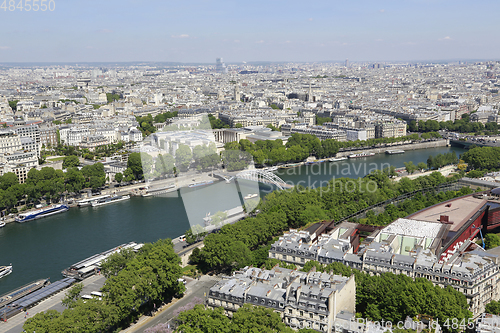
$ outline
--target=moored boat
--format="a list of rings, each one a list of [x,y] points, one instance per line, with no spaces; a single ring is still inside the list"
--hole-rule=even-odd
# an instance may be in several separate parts
[[[140,196],[145,197],[146,197],[164,194],[178,190],[176,189],[178,188],[174,185],[169,185],[169,186],[157,188],[155,189],[147,189],[146,193],[145,193]]]
[[[329,161],[331,162],[335,162],[345,160],[347,160],[347,157],[341,157],[337,158],[330,158]]]
[[[12,273],[12,265],[8,265],[10,266],[0,266],[0,278],[4,277]]]
[[[406,152],[403,150],[387,150],[385,153],[389,155],[400,154],[402,154]]]
[[[214,182],[211,180],[207,180],[209,181],[203,181],[195,183],[192,183],[187,186],[190,188],[191,188],[207,185],[211,184]]]
[[[368,157],[376,155],[373,153],[368,153],[362,152],[364,153],[354,154],[349,155],[349,158],[355,158]]]
[[[128,195],[122,196],[116,195],[106,198],[105,198],[95,201],[92,202],[92,207],[95,207],[104,205],[117,202],[126,200],[130,199],[130,196]]]
[[[37,210],[24,213],[20,213],[16,218],[16,222],[22,223],[36,219],[56,214],[64,212],[68,210],[70,208],[66,205],[62,204],[56,204],[58,205],[53,205]]]
[[[124,249],[131,249],[136,253],[144,244],[140,243],[130,242],[113,248],[104,252],[97,254],[78,262],[74,264],[62,271],[62,275],[65,277],[72,278],[79,280],[82,280],[96,273],[100,269],[102,262],[106,260],[109,256],[120,251]]]
[[[77,203],[80,208],[83,207],[91,206],[92,202],[110,197],[110,195],[100,195],[102,196],[97,196],[84,199],[77,201]]]

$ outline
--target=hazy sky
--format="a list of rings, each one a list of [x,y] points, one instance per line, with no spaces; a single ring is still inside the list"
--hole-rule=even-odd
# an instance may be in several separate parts
[[[123,0],[51,0],[54,11],[21,11],[17,8],[13,11],[0,9],[0,62],[168,61],[213,63],[216,57],[223,57],[225,62],[258,61],[319,61],[338,60],[363,61],[474,59],[498,59],[500,52],[499,27],[500,0],[383,0],[302,1],[288,0],[217,1],[203,0],[157,1]],[[20,0],[15,0],[16,7]]]

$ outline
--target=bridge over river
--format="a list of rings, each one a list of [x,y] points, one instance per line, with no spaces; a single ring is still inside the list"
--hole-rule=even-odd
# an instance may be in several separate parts
[[[226,181],[226,182],[230,182],[235,179],[242,179],[264,183],[276,186],[278,189],[282,190],[288,188],[293,188],[293,185],[288,184],[279,177],[273,173],[268,171],[256,169],[252,169],[250,170],[245,170],[237,172],[221,173],[214,173],[213,176]]]

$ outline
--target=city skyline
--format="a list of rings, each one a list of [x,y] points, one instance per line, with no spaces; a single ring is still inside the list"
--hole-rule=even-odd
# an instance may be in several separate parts
[[[306,4],[296,1],[281,1],[242,3],[200,0],[179,3],[155,1],[109,1],[102,3],[95,1],[81,1],[63,2],[52,0],[52,11],[21,11],[16,0],[16,7],[0,8],[0,27],[3,33],[0,39],[0,62],[157,62],[212,63],[221,56],[227,64],[259,61],[278,62],[312,62],[343,61],[348,58],[351,63],[362,61],[421,61],[487,59],[497,59],[500,45],[494,42],[498,24],[494,14],[500,9],[500,3],[487,0],[478,5],[464,1],[428,0],[416,1],[358,1],[355,7],[348,3],[319,1]]]

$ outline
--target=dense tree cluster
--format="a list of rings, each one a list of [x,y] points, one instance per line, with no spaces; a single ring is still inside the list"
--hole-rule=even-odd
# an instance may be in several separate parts
[[[174,111],[172,112],[168,111],[164,113],[162,113],[157,115],[153,118],[155,123],[163,123],[167,121],[168,119],[176,117],[178,113],[178,111]]]
[[[137,116],[136,119],[139,124],[139,129],[142,133],[144,137],[147,136],[156,131],[156,129],[153,124],[154,120],[154,119],[151,114],[141,117]]]
[[[402,202],[396,206],[392,204],[387,205],[382,213],[377,215],[371,210],[367,211],[366,218],[360,220],[359,223],[374,225],[387,225],[398,218],[402,218],[425,208],[439,203],[448,200],[461,196],[473,193],[471,189],[467,187],[463,187],[460,191],[449,191],[436,193],[431,192],[424,195],[421,193],[416,193],[413,197]]]
[[[283,163],[304,161],[303,160],[312,155],[318,158],[326,158],[335,156],[340,149],[358,148],[356,149],[370,148],[376,145],[408,141],[408,142],[420,140],[418,134],[413,134],[409,136],[396,138],[387,138],[371,139],[364,141],[352,141],[340,142],[333,139],[319,140],[316,136],[309,134],[305,134],[293,133],[285,146],[281,139],[273,140],[263,140],[253,143],[246,139],[243,139],[239,142],[230,142],[225,145],[225,150],[238,150],[245,151],[252,155],[255,163],[258,165],[275,165]]]
[[[231,127],[227,124],[226,124],[219,119],[214,117],[212,114],[208,114],[208,118],[212,129],[217,129],[228,128]]]
[[[107,101],[109,103],[113,103],[111,102],[118,101],[121,97],[121,95],[120,94],[106,93]]]
[[[486,235],[485,234],[484,240],[486,250],[500,246],[500,236],[496,234],[490,233]]]
[[[454,152],[450,152],[443,154],[438,154],[435,156],[430,155],[428,159],[427,160],[427,167],[430,169],[438,169],[444,166],[452,164],[457,164],[458,162],[458,158],[455,152],[453,151]]]
[[[434,138],[442,138],[442,136],[437,132],[426,132],[421,134],[421,138],[426,140]]]
[[[436,286],[430,281],[424,278],[413,279],[403,274],[384,273],[380,275],[371,276],[370,274],[353,269],[341,263],[334,263],[327,265],[322,265],[315,261],[311,261],[305,264],[303,271],[308,271],[314,267],[319,271],[346,276],[355,275],[356,287],[356,312],[360,314],[362,318],[366,318],[376,321],[384,320],[396,323],[409,317],[413,318],[418,315],[428,315],[443,324],[447,319],[457,318],[460,322],[464,318],[466,323],[468,318],[472,318],[472,314],[468,309],[466,296],[450,286],[443,288]]]
[[[466,152],[462,155],[462,159],[468,164],[470,168],[480,170],[497,170],[500,166],[500,147],[473,147]]]
[[[438,172],[412,180],[405,178],[396,183],[391,181],[386,172],[376,171],[363,178],[355,180],[348,178],[335,179],[328,182],[328,186],[312,189],[297,187],[292,190],[269,193],[258,207],[261,212],[256,217],[249,217],[234,224],[223,226],[219,233],[210,234],[204,238],[205,247],[190,259],[205,270],[214,269],[223,270],[243,267],[250,264],[259,267],[266,261],[269,245],[274,237],[291,228],[297,228],[318,220],[333,219],[337,220],[355,213],[370,206],[412,191],[435,186],[450,180],[443,176]],[[417,205],[408,203],[402,206],[402,211],[416,209]],[[437,198],[425,197],[425,203],[430,204],[442,196],[438,193]],[[386,225],[388,217],[383,215],[379,224]],[[387,216],[394,215],[390,207]]]
[[[122,258],[113,258],[113,263],[107,265],[108,278],[103,287],[103,300],[92,299],[84,301],[78,298],[76,290],[70,290],[67,297],[69,308],[60,313],[54,309],[39,313],[25,321],[23,329],[28,332],[57,332],[61,333],[86,332],[112,332],[124,327],[144,313],[148,313],[153,307],[174,296],[183,293],[185,289],[184,285],[178,281],[182,274],[179,257],[174,251],[170,240],[162,240],[152,244],[145,244],[138,254],[131,257],[127,254]]]
[[[419,121],[418,123],[414,120],[410,122],[408,126],[409,130],[413,132],[433,132],[444,129],[455,132],[464,133],[480,132],[485,130],[495,132],[496,132],[499,126],[495,123],[487,123],[486,126],[479,122],[471,122],[469,114],[463,114],[462,119],[458,119],[454,121],[439,122],[435,120]]]
[[[318,125],[322,125],[327,122],[332,122],[332,118],[328,117],[320,117],[316,115],[316,124]]]
[[[27,175],[27,181],[23,184],[19,184],[17,176],[13,173],[7,173],[0,177],[0,210],[6,209],[16,211],[13,207],[19,203],[23,204],[26,203],[28,207],[41,200],[57,202],[64,193],[77,193],[84,188],[91,188],[96,189],[103,186],[105,182],[105,174],[103,165],[100,162],[95,164],[83,167],[80,171],[75,167],[68,167],[65,174],[62,170],[55,170],[50,167],[44,167],[40,171],[34,168],[29,171]]]
[[[139,124],[139,128],[144,136],[147,136],[157,131],[153,124],[156,123],[165,123],[169,119],[177,116],[178,111],[172,112],[168,111],[157,115],[153,118],[151,114],[141,117],[137,116],[136,119]]]
[[[55,154],[65,156],[81,156],[87,159],[92,160],[100,159],[105,157],[109,157],[119,152],[124,147],[124,143],[121,141],[115,144],[109,144],[97,147],[92,151],[90,149],[60,144],[54,147],[49,146],[42,146],[41,156],[43,161],[48,157]]]
[[[8,102],[10,107],[11,107],[14,112],[17,110],[17,105],[19,101],[20,100],[13,100]]]
[[[296,331],[284,324],[279,314],[267,308],[245,304],[236,311],[231,319],[224,314],[224,309],[220,307],[213,309],[207,309],[202,305],[197,305],[191,310],[180,313],[177,319],[178,332],[192,332],[203,333],[216,332],[229,333],[252,332],[283,333],[292,333]],[[315,332],[308,329],[300,329],[298,333]]]
[[[485,312],[490,314],[499,315],[500,315],[500,301],[495,301],[493,300],[487,304],[485,308]]]
[[[77,156],[73,155],[68,155],[70,156],[66,156],[63,160],[62,168],[65,169],[72,167],[78,167],[80,164],[80,162]]]

